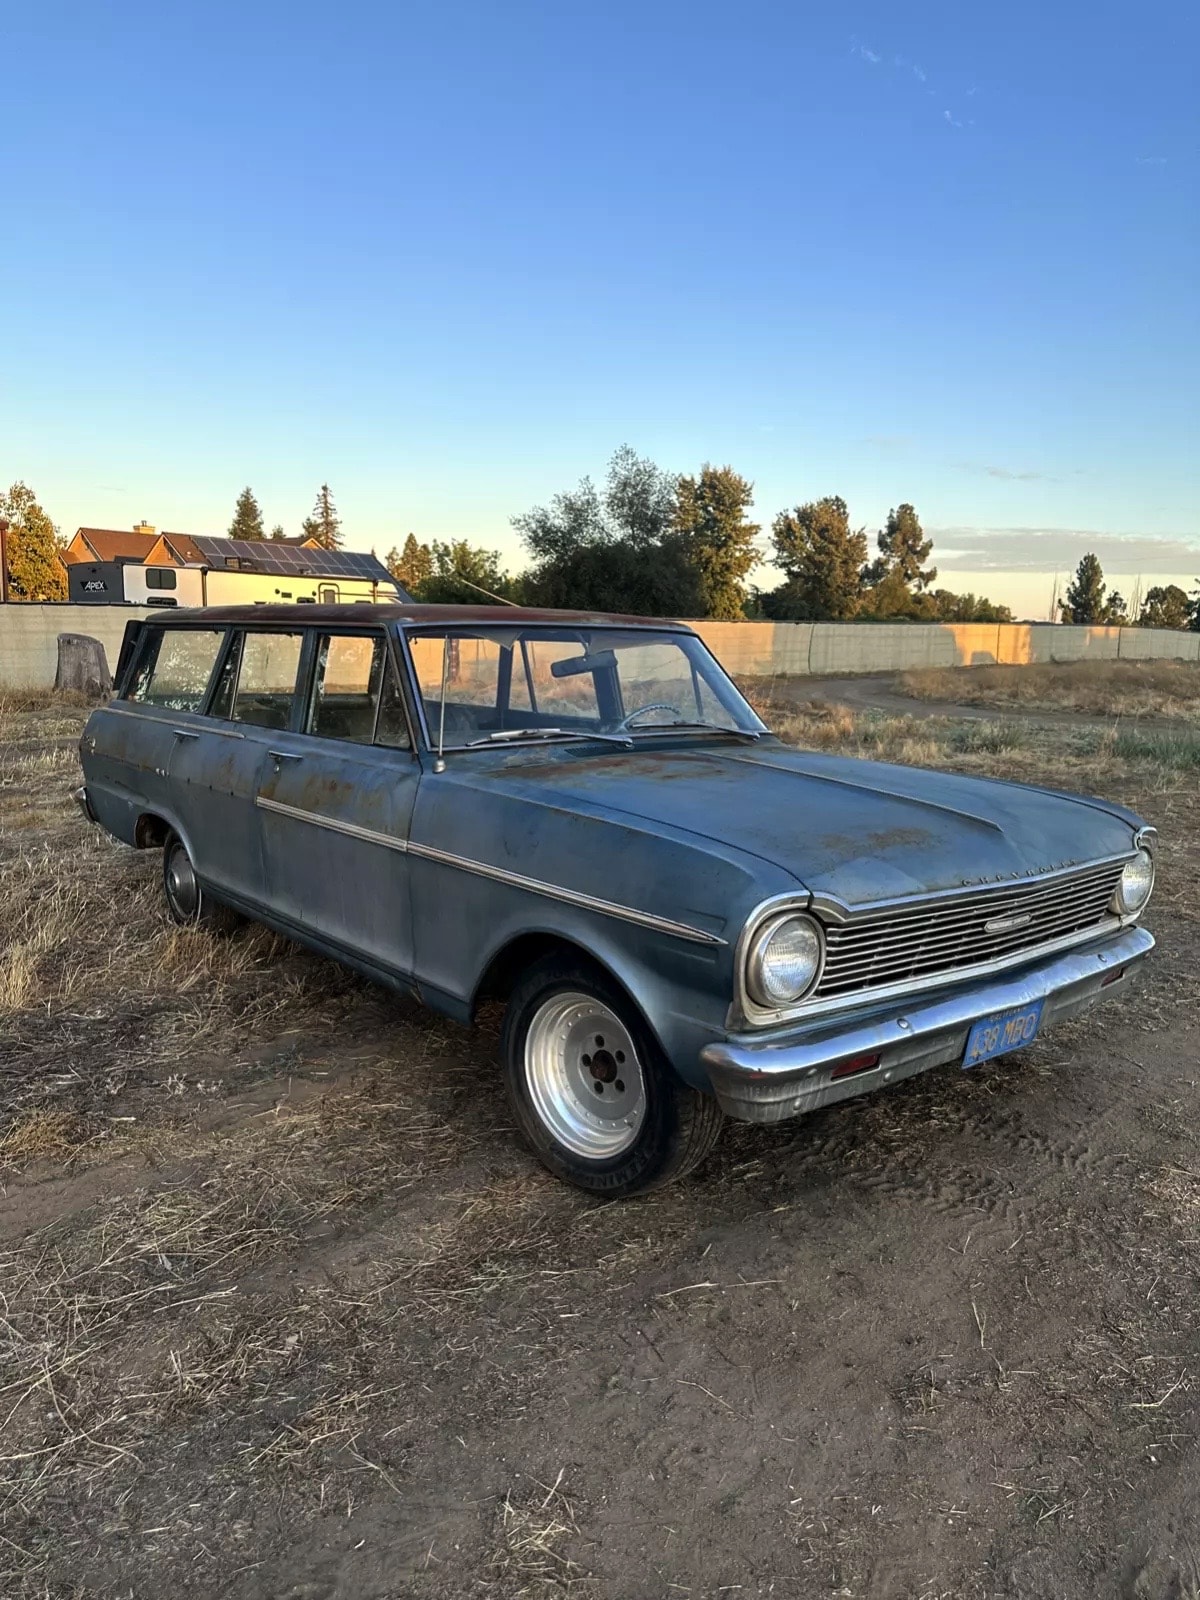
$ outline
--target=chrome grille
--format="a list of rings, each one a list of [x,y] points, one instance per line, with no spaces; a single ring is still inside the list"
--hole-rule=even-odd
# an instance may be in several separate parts
[[[930,978],[1014,956],[1102,924],[1111,919],[1110,904],[1124,864],[1120,861],[1101,864],[1043,881],[976,890],[963,897],[852,917],[844,923],[826,923],[826,962],[813,999],[830,999],[917,979]],[[1003,928],[1004,919],[1022,918],[1020,927]]]

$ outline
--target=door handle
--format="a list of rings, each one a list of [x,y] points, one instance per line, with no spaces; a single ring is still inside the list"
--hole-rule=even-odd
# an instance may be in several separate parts
[[[194,740],[200,737],[199,731],[177,728],[173,730],[174,737],[178,740]]]
[[[277,763],[285,761],[300,761],[304,758],[302,755],[295,753],[270,749],[267,754]]]

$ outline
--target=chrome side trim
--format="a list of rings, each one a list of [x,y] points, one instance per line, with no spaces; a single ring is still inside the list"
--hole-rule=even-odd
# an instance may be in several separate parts
[[[257,795],[255,804],[260,808],[392,850],[416,856],[563,902],[696,943],[717,947],[724,946],[727,941],[707,931],[619,904],[560,887],[475,860],[409,841],[279,802],[267,796]]]
[[[453,867],[559,901],[696,943],[716,947],[727,945],[725,939],[698,928],[579,892],[570,890],[484,863],[420,844],[409,843],[409,853],[445,865]]]
[[[255,801],[257,807],[368,843],[374,844],[403,854],[408,852],[409,846],[406,840],[300,808],[294,807],[260,794]]]

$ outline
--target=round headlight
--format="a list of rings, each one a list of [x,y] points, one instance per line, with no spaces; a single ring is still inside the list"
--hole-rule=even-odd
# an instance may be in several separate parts
[[[818,925],[808,916],[787,914],[766,922],[754,937],[748,954],[747,971],[747,986],[752,999],[762,1007],[777,1008],[795,1003],[812,987],[819,975],[823,962],[823,939]]]
[[[1142,909],[1148,901],[1154,885],[1154,863],[1152,854],[1145,848],[1139,848],[1136,855],[1124,868],[1114,897],[1114,908],[1119,914],[1128,915],[1136,913]]]

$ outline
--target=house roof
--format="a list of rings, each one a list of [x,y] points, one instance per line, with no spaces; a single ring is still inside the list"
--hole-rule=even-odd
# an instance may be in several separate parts
[[[143,561],[158,540],[156,535],[139,533],[127,530],[79,527],[73,539],[81,539],[89,546],[96,560],[102,562],[124,560]]]

